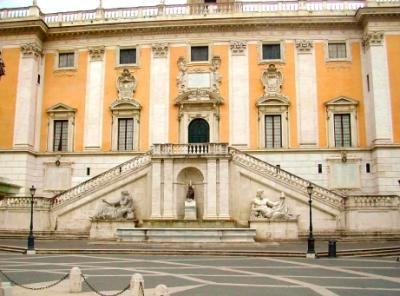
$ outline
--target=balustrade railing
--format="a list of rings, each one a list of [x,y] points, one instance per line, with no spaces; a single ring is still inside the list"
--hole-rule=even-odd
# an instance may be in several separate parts
[[[69,200],[75,199],[82,195],[95,189],[99,186],[103,185],[112,180],[121,176],[128,172],[130,172],[140,168],[150,163],[151,161],[150,153],[147,153],[136,157],[106,171],[80,184],[53,197],[53,202],[52,207],[56,207]]]
[[[302,178],[277,167],[265,161],[259,159],[232,147],[229,147],[229,151],[232,156],[233,161],[242,165],[263,175],[268,175],[281,182],[298,188],[306,194],[307,194],[307,187],[310,183],[309,181]],[[316,184],[312,183],[313,188],[314,187],[312,195],[314,198],[327,203],[337,208],[341,208],[344,204],[344,196],[323,187]]]
[[[22,208],[30,208],[31,204],[31,197],[6,197],[1,200],[0,201],[0,209],[3,208],[8,208],[6,209],[15,208],[15,209]],[[46,210],[50,209],[50,208],[52,201],[51,199],[42,197],[35,197],[34,200],[34,208],[37,210],[42,209]]]
[[[398,208],[400,205],[400,197],[396,195],[349,195],[346,200],[346,208],[357,208],[361,209],[363,208],[367,209],[376,208]]]
[[[286,1],[262,1],[209,4],[205,3],[189,4],[148,6],[125,8],[116,8],[68,12],[54,13],[44,14],[40,12],[40,16],[49,26],[54,25],[80,23],[99,21],[114,21],[130,19],[145,19],[161,17],[176,17],[195,16],[218,15],[253,15],[259,13],[292,12],[299,11],[319,12],[320,11],[354,11],[362,7],[367,7],[367,1],[363,0],[346,0],[328,1],[324,0],[302,1],[297,1],[290,0]],[[31,11],[29,7],[19,8],[4,9],[0,10],[0,20],[13,19],[36,16],[34,12],[31,16]],[[377,0],[377,5],[397,5],[400,0]]]
[[[195,143],[191,144],[154,144],[152,150],[152,154],[156,156],[179,155],[219,155],[228,154],[228,145],[223,143]]]

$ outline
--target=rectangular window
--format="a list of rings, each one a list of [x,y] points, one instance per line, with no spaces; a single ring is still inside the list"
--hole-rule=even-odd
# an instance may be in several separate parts
[[[68,149],[68,120],[54,120],[54,126],[53,147],[53,151],[67,151]]]
[[[347,59],[346,44],[345,42],[338,42],[336,43],[329,43],[328,46],[329,55],[329,59]]]
[[[281,49],[280,44],[263,44],[262,47],[262,59],[265,60],[280,60],[281,58]]]
[[[123,65],[124,64],[136,64],[136,48],[130,48],[126,49],[120,49],[119,54],[119,64]]]
[[[191,62],[208,62],[209,60],[209,47],[207,46],[192,46],[191,49]]]
[[[74,66],[74,52],[70,52],[66,53],[59,53],[58,68],[73,68]]]
[[[118,121],[118,150],[123,151],[129,150],[133,150],[133,118],[119,118]]]
[[[281,115],[266,115],[265,118],[265,147],[268,148],[281,148],[282,146],[282,132],[281,119]]]
[[[351,131],[350,114],[335,114],[334,117],[334,126],[335,146],[338,147],[350,147],[351,145]]]

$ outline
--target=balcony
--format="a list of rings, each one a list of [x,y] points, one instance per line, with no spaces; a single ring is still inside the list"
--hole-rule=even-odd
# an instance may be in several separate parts
[[[152,148],[152,155],[156,157],[175,156],[216,156],[216,155],[220,156],[228,154],[228,144],[224,143],[195,143],[191,144],[154,144]]]
[[[174,19],[188,19],[209,17],[214,18],[225,18],[255,16],[272,16],[277,15],[281,16],[312,15],[325,15],[329,14],[342,15],[354,15],[357,9],[369,6],[375,7],[382,6],[399,6],[400,0],[379,0],[375,1],[355,0],[318,0],[304,1],[283,0],[279,1],[264,1],[224,3],[212,4],[189,4],[148,6],[125,8],[98,9],[94,10],[54,13],[44,14],[35,6],[22,8],[0,9],[0,21],[20,20],[29,19],[41,19],[50,27],[55,27],[98,23],[115,23],[133,21],[169,20]]]

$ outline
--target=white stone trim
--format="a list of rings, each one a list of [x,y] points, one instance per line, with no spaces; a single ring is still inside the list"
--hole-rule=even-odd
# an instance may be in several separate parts
[[[73,152],[74,143],[75,117],[76,109],[70,107],[61,103],[59,103],[47,109],[48,119],[48,134],[47,147],[47,151],[52,152],[57,152],[61,153],[66,152]],[[54,129],[54,120],[68,120],[68,140],[67,151],[53,151]]]
[[[140,134],[139,136],[140,128],[140,111],[138,110],[112,110],[112,151],[119,151],[118,148],[118,119],[127,118],[132,118],[133,120],[133,150],[131,151],[135,151],[139,150],[139,144]]]
[[[324,47],[325,62],[351,62],[352,60],[351,44],[349,40],[347,38],[346,40],[342,39],[332,39],[328,40],[325,40]],[[346,57],[344,58],[330,58],[329,55],[329,44],[345,44],[346,52]]]
[[[289,105],[281,104],[274,105],[270,104],[272,105],[258,106],[258,122],[259,142],[258,144],[259,148],[266,148],[265,137],[265,115],[281,115],[281,137],[282,147],[277,148],[275,149],[285,148],[289,148],[289,118],[288,109]],[[272,146],[267,149],[274,149]]]
[[[54,63],[54,71],[60,71],[77,70],[79,57],[79,50],[75,49],[61,49],[56,51]],[[74,53],[74,63],[73,67],[59,67],[59,55],[63,53]]]
[[[265,40],[266,41],[257,42],[258,46],[258,52],[259,64],[281,63],[285,63],[285,41],[283,40],[278,40],[272,41],[274,40],[269,41]],[[263,59],[263,46],[264,44],[268,45],[269,43],[270,45],[279,44],[280,46],[280,59]]]
[[[325,103],[327,115],[328,131],[328,143],[329,147],[344,148],[347,147],[335,147],[334,121],[334,115],[341,114],[350,114],[351,136],[351,147],[358,147],[358,128],[357,111],[358,101],[347,97],[341,96],[343,97],[338,97],[331,100]]]
[[[118,68],[141,67],[140,66],[140,51],[141,47],[137,45],[132,45],[130,46],[126,45],[122,46],[117,46],[116,49],[116,55],[115,53],[116,59],[116,63],[115,67]],[[130,64],[120,64],[120,50],[122,49],[136,49],[136,63]]]
[[[214,110],[203,110],[200,109],[196,110],[183,112],[181,119],[180,117],[179,132],[179,139],[181,144],[188,144],[188,132],[189,124],[195,119],[200,118],[206,120],[209,125],[210,139],[210,143],[219,143],[219,121]]]
[[[213,51],[213,44],[209,42],[190,42],[187,47],[188,65],[193,65],[208,64],[212,63],[211,62]],[[208,60],[206,61],[192,61],[191,56],[191,49],[192,47],[196,47],[198,46],[207,46],[208,48]]]

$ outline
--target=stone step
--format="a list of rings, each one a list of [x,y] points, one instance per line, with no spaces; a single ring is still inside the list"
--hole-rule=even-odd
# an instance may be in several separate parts
[[[255,242],[256,230],[245,228],[117,228],[117,239],[120,241],[126,241],[141,242],[145,241],[152,242]]]
[[[191,220],[179,220],[173,219],[169,220],[161,219],[157,220],[151,219],[153,220],[145,220],[137,227],[149,228],[243,228],[243,226],[241,227],[233,220],[195,220],[197,221]]]

